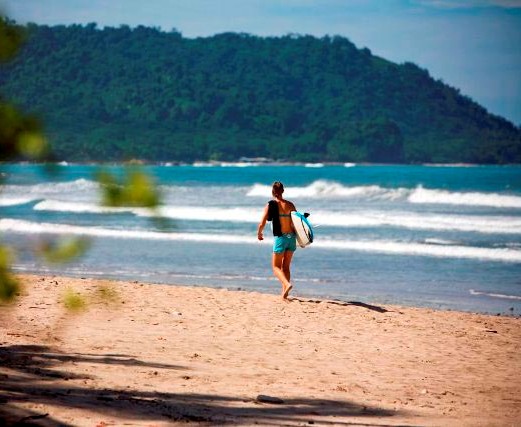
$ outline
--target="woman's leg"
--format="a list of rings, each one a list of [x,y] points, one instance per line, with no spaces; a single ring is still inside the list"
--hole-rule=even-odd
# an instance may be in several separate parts
[[[282,253],[273,253],[272,262],[273,273],[278,279],[281,283],[282,287],[282,298],[286,299],[288,294],[292,287],[287,277],[286,276],[285,269],[286,267],[289,274],[289,264],[291,260],[292,252],[288,262],[286,258],[287,252]],[[284,265],[287,264],[287,267]]]
[[[291,279],[290,265],[294,252],[292,251],[285,251],[282,263],[282,269],[286,278],[289,283]]]
[[[289,293],[293,287],[290,282],[291,277],[290,266],[294,251],[286,251],[285,250],[282,264],[282,268],[284,275],[287,280],[290,286],[286,288],[283,293],[283,299],[286,299],[289,294]]]

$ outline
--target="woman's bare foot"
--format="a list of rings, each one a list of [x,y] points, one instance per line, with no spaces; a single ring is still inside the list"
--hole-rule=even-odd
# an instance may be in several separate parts
[[[282,296],[283,299],[286,300],[288,296],[290,291],[292,290],[293,286],[290,284],[288,287],[284,288]]]

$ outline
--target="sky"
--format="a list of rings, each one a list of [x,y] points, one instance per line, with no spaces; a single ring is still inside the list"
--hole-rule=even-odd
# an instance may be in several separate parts
[[[397,63],[412,62],[429,71],[431,76],[459,89],[462,93],[482,105],[490,112],[507,119],[521,127],[521,0],[0,0],[0,10],[19,23],[31,22],[48,25],[97,23],[98,27],[128,25],[132,27],[140,25],[157,27],[165,31],[176,29],[185,37],[204,37],[224,32],[241,32],[261,36],[280,36],[292,33],[321,37],[325,35],[339,35],[347,38],[360,48],[367,47],[374,54]]]

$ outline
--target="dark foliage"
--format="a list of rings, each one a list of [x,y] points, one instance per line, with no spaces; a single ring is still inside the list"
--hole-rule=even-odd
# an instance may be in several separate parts
[[[411,63],[399,65],[372,55],[368,49],[359,49],[346,38],[291,35],[265,38],[244,34],[226,33],[207,38],[186,39],[177,31],[166,32],[141,26],[97,29],[96,24],[48,27],[31,24],[26,27],[28,41],[14,62],[0,70],[0,85],[4,94],[43,117],[56,156],[61,159],[80,161],[142,159],[153,161],[232,160],[244,156],[258,156],[298,161],[521,163],[521,130],[506,120],[493,115],[454,88],[431,78],[428,72]]]

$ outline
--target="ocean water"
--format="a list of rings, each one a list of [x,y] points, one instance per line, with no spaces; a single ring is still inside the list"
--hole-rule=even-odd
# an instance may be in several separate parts
[[[154,177],[162,194],[161,215],[172,221],[170,227],[157,229],[148,210],[133,208],[108,208],[100,206],[99,187],[93,177],[99,165],[63,165],[58,174],[49,174],[39,165],[14,164],[1,166],[2,182],[0,189],[0,238],[17,248],[14,271],[135,280],[145,282],[209,286],[279,293],[280,285],[271,272],[271,239],[268,226],[263,243],[256,240],[256,229],[265,205],[271,197],[271,183],[278,179],[286,185],[285,196],[296,204],[298,210],[310,213],[315,235],[315,243],[304,249],[297,249],[292,266],[293,295],[328,298],[382,305],[397,304],[457,310],[519,315],[521,310],[521,166],[469,166],[433,165],[429,166],[329,165],[316,164],[296,166],[239,164],[168,166],[145,166],[145,170]],[[91,241],[90,251],[70,264],[48,264],[33,254],[41,239],[64,235],[86,235]],[[110,171],[121,173],[124,167],[111,165]]]

